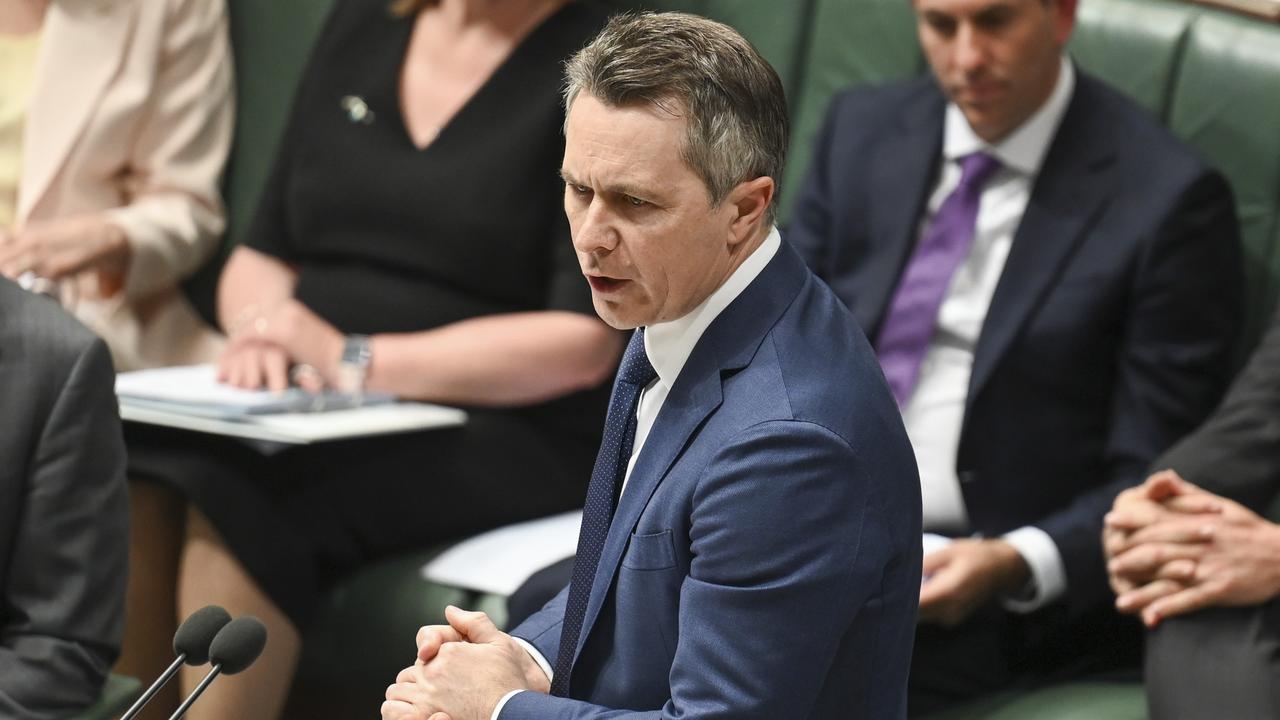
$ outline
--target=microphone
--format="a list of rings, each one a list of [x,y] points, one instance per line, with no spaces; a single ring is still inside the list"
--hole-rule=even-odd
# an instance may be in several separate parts
[[[247,669],[258,657],[265,646],[267,638],[266,628],[260,620],[251,616],[244,616],[234,620],[218,631],[209,647],[208,660],[213,663],[212,669],[172,715],[169,720],[179,720],[188,710],[220,673],[235,674]]]
[[[204,665],[208,660],[211,643],[222,628],[232,621],[229,613],[220,606],[210,605],[196,611],[185,620],[175,633],[173,644],[174,651],[177,657],[171,664],[126,712],[119,720],[132,720],[165,684],[173,677],[184,662],[193,666]]]

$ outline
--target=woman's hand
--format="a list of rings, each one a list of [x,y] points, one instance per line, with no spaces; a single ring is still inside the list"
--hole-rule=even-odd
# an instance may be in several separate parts
[[[51,221],[33,222],[18,228],[0,232],[0,272],[12,279],[28,270],[43,278],[58,280],[88,270],[95,270],[100,274],[105,295],[112,295],[122,286],[131,255],[129,244],[123,230],[99,214],[77,216]]]
[[[263,310],[257,310],[240,320],[230,330],[228,346],[219,361],[219,379],[232,385],[248,389],[267,388],[274,391],[282,390],[288,386],[290,367],[313,367],[319,378],[308,378],[304,372],[297,379],[305,389],[315,391],[336,383],[344,336],[338,329],[321,318],[296,299],[289,298]]]

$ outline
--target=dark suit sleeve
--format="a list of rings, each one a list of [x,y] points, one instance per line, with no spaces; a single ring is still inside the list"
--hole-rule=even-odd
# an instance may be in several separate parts
[[[827,117],[823,119],[822,127],[813,141],[813,156],[796,200],[795,210],[783,235],[813,272],[825,281],[831,279],[831,264],[827,252],[837,211],[848,199],[832,200],[832,137],[841,125],[842,109],[847,104],[845,93],[836,96],[827,107]]]
[[[1280,486],[1280,311],[1276,312],[1265,336],[1245,368],[1237,378],[1223,402],[1206,423],[1174,446],[1153,465],[1154,470],[1173,469],[1187,479],[1215,493],[1232,498],[1256,510],[1263,511]]]
[[[835,207],[831,193],[830,175],[831,139],[838,122],[843,95],[837,95],[829,106],[821,129],[814,142],[810,165],[800,189],[790,223],[784,233],[784,237],[800,255],[810,269],[822,279],[829,280],[831,267],[824,248],[829,245]]]
[[[509,634],[526,641],[536,649],[550,665],[554,665],[559,649],[559,643],[569,588],[567,585],[539,611],[528,618]]]
[[[909,637],[895,637],[892,628],[884,628],[879,616],[890,558],[905,544],[887,526],[913,516],[904,508],[886,507],[876,484],[907,480],[902,469],[876,468],[840,438],[820,426],[800,422],[774,421],[748,428],[719,451],[703,472],[693,499],[690,533],[692,564],[680,590],[678,636],[670,677],[671,697],[662,708],[613,709],[527,691],[514,696],[501,712],[503,720],[629,718],[769,719],[810,716],[841,639],[832,629],[860,625],[870,654],[880,651],[876,638],[900,648],[910,647]],[[906,603],[918,593],[918,566],[911,591]]]
[[[1153,229],[1135,269],[1111,399],[1106,445],[1104,450],[1106,482],[1079,496],[1074,503],[1037,524],[1051,536],[1063,557],[1068,579],[1068,598],[1077,608],[1103,601],[1108,594],[1101,542],[1102,519],[1119,492],[1142,481],[1156,457],[1201,422],[1217,403],[1230,378],[1231,357],[1242,314],[1240,241],[1230,189],[1220,175],[1206,172],[1187,185]]]
[[[128,556],[128,504],[124,473],[124,451],[110,359],[103,342],[94,339],[77,358],[42,430],[31,463],[8,576],[0,584],[3,626],[0,630],[0,718],[64,718],[94,702],[118,651],[123,629],[123,608]]]

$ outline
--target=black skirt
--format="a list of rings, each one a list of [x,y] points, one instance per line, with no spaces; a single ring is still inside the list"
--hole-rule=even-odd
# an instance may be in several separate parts
[[[231,550],[270,597],[300,627],[306,626],[321,592],[344,575],[379,558],[424,547],[508,523],[543,516],[582,506],[595,449],[590,441],[549,437],[533,422],[515,411],[473,410],[463,427],[294,446],[269,453],[238,439],[126,422],[130,480],[161,483],[175,488],[211,520]]]

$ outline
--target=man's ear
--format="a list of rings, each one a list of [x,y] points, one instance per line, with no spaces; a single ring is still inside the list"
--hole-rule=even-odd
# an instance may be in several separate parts
[[[1055,39],[1061,47],[1065,47],[1073,33],[1078,5],[1078,0],[1056,0],[1056,6],[1053,10],[1055,14]]]
[[[776,185],[773,179],[766,176],[743,182],[731,190],[724,203],[732,214],[729,243],[735,246],[752,237],[766,215],[775,195]]]

